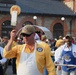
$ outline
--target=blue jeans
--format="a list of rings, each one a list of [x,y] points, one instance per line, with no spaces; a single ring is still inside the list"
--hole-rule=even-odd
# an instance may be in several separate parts
[[[76,75],[76,70],[75,70],[71,72],[66,72],[62,70],[62,75]]]
[[[44,75],[48,75],[48,72],[45,66],[44,71]]]

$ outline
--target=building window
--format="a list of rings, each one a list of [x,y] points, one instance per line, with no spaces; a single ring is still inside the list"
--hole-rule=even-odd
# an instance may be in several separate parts
[[[15,4],[16,4],[16,1],[14,0],[0,0],[0,8],[3,7],[3,8],[10,7]]]
[[[63,31],[64,33],[63,27],[61,23],[56,23],[53,28],[53,37],[58,39],[60,35],[63,36]]]
[[[8,20],[6,21],[4,21],[2,25],[2,30],[1,34],[2,38],[3,36],[7,36],[10,37],[10,31],[14,28],[11,26],[11,22]]]
[[[16,4],[16,0],[0,0],[0,3],[7,4]]]

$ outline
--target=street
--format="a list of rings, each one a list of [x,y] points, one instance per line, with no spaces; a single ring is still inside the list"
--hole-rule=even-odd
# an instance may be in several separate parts
[[[6,74],[4,75],[15,75],[17,74],[13,74],[12,71],[12,67],[13,66],[9,65],[6,71]]]

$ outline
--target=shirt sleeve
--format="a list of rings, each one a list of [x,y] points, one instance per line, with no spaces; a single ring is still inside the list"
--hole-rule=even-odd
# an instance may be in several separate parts
[[[73,44],[72,46],[73,48],[72,47],[73,51],[72,52],[74,57],[76,58],[76,45]]]
[[[64,48],[64,46],[61,46],[57,48],[55,52],[55,62],[61,62],[62,60],[62,52]]]
[[[4,64],[7,60],[7,59],[3,57],[3,49],[4,48],[0,47],[0,50],[2,58],[0,61],[1,64]]]
[[[12,58],[16,57],[17,56],[17,52],[18,46],[17,45],[11,48],[11,50],[7,51],[6,52],[6,47],[4,48],[4,52],[3,53],[4,57],[9,59]]]
[[[50,53],[50,49],[49,45],[46,45],[45,49],[47,49],[45,51],[46,55],[45,53],[46,61],[46,67],[48,71],[49,75],[56,75],[55,68],[55,66],[51,58]]]

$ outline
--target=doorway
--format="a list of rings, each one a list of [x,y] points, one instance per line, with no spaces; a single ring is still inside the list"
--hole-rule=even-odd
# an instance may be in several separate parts
[[[63,26],[61,23],[56,23],[53,28],[53,37],[58,39],[60,35],[61,36],[63,37],[64,35],[63,36],[64,31]]]

